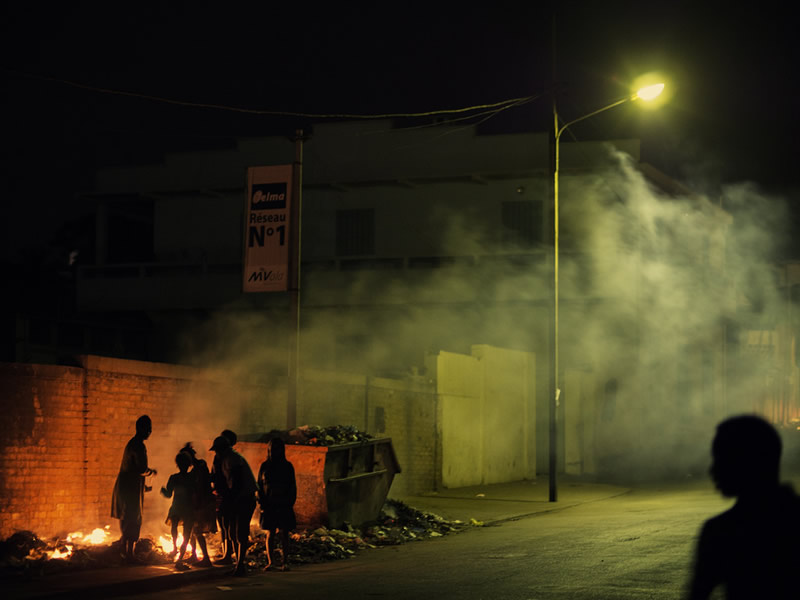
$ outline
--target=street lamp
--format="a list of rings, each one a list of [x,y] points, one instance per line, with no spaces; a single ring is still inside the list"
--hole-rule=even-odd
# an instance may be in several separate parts
[[[553,345],[553,393],[549,410],[549,501],[553,502],[557,501],[557,411],[559,404],[560,391],[559,384],[559,179],[560,139],[565,130],[574,124],[629,101],[652,101],[663,92],[665,85],[661,83],[655,83],[640,88],[634,93],[576,119],[560,125],[555,99],[553,103],[554,130],[555,134],[554,141],[555,158],[554,163],[554,276]]]

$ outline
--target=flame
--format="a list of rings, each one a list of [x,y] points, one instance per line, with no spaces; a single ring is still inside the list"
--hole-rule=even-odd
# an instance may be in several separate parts
[[[58,545],[53,551],[47,550],[45,553],[48,559],[66,559],[73,555],[75,546],[80,544],[89,545],[100,545],[108,542],[111,536],[110,525],[107,525],[103,528],[95,528],[91,533],[84,535],[83,531],[78,531],[70,533],[66,536],[65,543]]]
[[[65,550],[63,551],[57,548],[53,551],[48,553],[48,559],[65,559],[72,555],[73,551],[73,546],[69,545],[64,545]]]
[[[69,542],[78,542],[86,544],[99,545],[108,541],[111,535],[110,530],[110,525],[106,525],[105,528],[96,528],[90,533],[84,536],[83,532],[79,531],[68,534],[66,541]]]
[[[179,533],[177,538],[174,543],[169,537],[163,535],[158,538],[158,543],[164,553],[168,553],[168,554],[179,549],[183,542],[183,535]],[[187,546],[187,551],[190,553],[194,553],[193,546],[190,542]],[[202,552],[198,547],[197,552],[198,558],[203,559],[204,557]],[[177,561],[179,557],[175,556],[175,560]]]

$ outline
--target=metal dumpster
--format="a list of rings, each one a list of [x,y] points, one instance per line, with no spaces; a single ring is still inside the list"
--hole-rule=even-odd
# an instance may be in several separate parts
[[[346,522],[358,527],[377,518],[388,494],[395,475],[400,469],[390,438],[383,438],[363,441],[325,446],[313,446],[293,444],[286,444],[286,456],[295,469],[298,492],[295,508],[298,524],[300,528],[324,526],[340,529]],[[256,476],[261,464],[266,458],[267,445],[265,441],[239,441],[235,447],[248,461]],[[241,436],[246,439],[264,439],[263,433]]]

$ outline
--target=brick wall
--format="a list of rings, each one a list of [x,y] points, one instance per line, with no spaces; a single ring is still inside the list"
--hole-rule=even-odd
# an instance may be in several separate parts
[[[323,425],[334,424],[353,425],[374,436],[391,438],[401,471],[395,478],[392,487],[392,493],[412,494],[436,489],[435,461],[437,457],[436,412],[436,386],[430,381],[410,379],[398,380],[370,377],[360,375],[315,371],[305,371],[300,385],[298,419],[300,423]]]
[[[85,436],[86,427],[83,371],[79,369],[37,365],[0,365],[2,380],[0,407],[4,415],[4,433],[0,446],[0,531],[4,537],[19,528],[52,531],[55,523],[64,522],[79,523],[90,517],[87,510],[88,490]]]
[[[437,397],[433,383],[374,378],[370,378],[368,390],[368,431],[377,437],[388,437],[392,439],[396,456],[402,470],[394,479],[392,492],[399,494],[410,494],[434,490],[438,488],[436,461],[441,452],[441,441],[437,433]]]
[[[170,503],[156,492],[176,470],[173,458],[185,441],[195,441],[198,455],[211,463],[208,441],[226,427],[243,434],[284,428],[286,423],[286,382],[233,377],[230,373],[168,365],[89,356],[80,358],[84,368],[0,363],[0,404],[6,426],[0,449],[0,539],[25,528],[45,537],[110,525],[115,533],[118,524],[109,517],[111,492],[125,445],[134,433],[135,420],[143,413],[151,416],[154,431],[146,443],[150,465],[160,472],[150,482],[155,490],[145,496],[144,533],[165,532],[164,520]],[[436,448],[435,423],[435,394],[430,384],[372,379],[351,375],[308,372],[301,379],[298,408],[299,423],[352,425],[380,437],[391,437],[403,472],[395,478],[394,491],[410,492],[433,489]]]

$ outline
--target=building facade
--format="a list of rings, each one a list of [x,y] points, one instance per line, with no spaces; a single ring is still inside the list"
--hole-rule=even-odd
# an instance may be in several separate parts
[[[300,366],[386,377],[434,377],[431,358],[443,352],[467,355],[480,344],[535,355],[536,471],[547,471],[547,425],[553,374],[553,224],[549,137],[545,134],[479,135],[473,127],[438,126],[403,129],[388,121],[322,124],[303,142],[300,307]],[[578,474],[647,470],[647,463],[670,454],[680,470],[698,462],[693,440],[726,412],[726,320],[732,314],[725,300],[725,235],[730,215],[640,161],[637,140],[619,140],[611,143],[562,143],[559,287],[559,453],[561,469]],[[293,163],[298,141],[286,138],[242,139],[230,150],[171,154],[160,164],[99,171],[95,189],[80,199],[95,217],[87,261],[76,269],[75,298],[83,321],[75,326],[75,345],[83,352],[190,365],[226,365],[243,371],[284,372],[292,324],[287,293],[244,294],[242,288],[246,167]],[[46,347],[23,335],[22,358],[46,354]],[[48,327],[28,322],[29,331]],[[58,345],[57,335],[50,333],[48,343]]]

